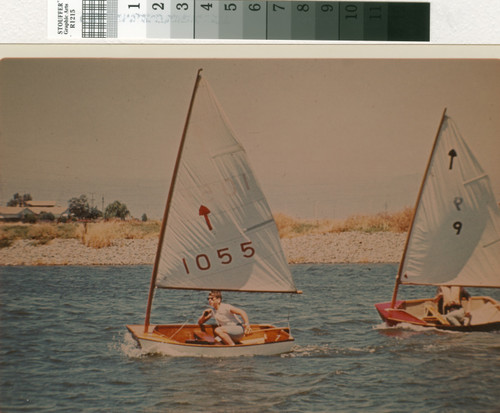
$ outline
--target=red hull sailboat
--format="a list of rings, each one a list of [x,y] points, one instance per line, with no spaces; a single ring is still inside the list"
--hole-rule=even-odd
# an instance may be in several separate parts
[[[382,318],[390,327],[403,323],[446,330],[463,331],[487,331],[500,329],[500,304],[495,299],[485,296],[458,298],[455,307],[467,308],[467,318],[461,324],[453,323],[448,314],[444,314],[435,297],[412,300],[397,300],[399,285],[431,285],[444,288],[465,287],[500,288],[500,210],[494,197],[489,178],[478,162],[460,134],[453,120],[448,117],[445,110],[443,114],[417,199],[414,215],[397,275],[392,301],[374,305]]]

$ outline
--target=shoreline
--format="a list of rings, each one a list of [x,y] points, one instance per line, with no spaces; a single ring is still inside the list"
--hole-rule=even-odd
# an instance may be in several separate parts
[[[112,266],[153,265],[157,244],[157,238],[147,239],[123,239],[115,240],[112,246],[97,249],[83,245],[78,239],[55,239],[44,245],[32,245],[32,241],[26,240],[15,241],[10,247],[0,249],[0,266],[59,266],[72,265],[93,266],[108,265]],[[406,237],[406,233],[378,232],[374,233],[354,232],[342,232],[340,233],[314,234],[281,239],[282,245],[289,264],[316,263],[396,263],[400,261]]]

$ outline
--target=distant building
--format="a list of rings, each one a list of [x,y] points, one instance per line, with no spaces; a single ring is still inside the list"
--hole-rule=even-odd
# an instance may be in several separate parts
[[[26,215],[30,213],[30,210],[26,207],[4,207],[0,206],[0,220],[3,221],[19,221],[23,219]]]
[[[31,201],[26,201],[26,205],[29,207],[56,207],[56,202],[54,201],[39,201],[29,200]]]
[[[31,200],[26,202],[27,206],[19,207],[4,207],[0,206],[0,221],[21,221],[29,214],[33,214],[38,217],[43,213],[51,213],[56,220],[62,217],[69,217],[69,208],[65,207],[57,206],[55,201],[35,201]]]

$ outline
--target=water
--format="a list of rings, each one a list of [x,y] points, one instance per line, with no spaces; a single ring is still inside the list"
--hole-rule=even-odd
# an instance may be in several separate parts
[[[299,296],[238,293],[226,293],[224,299],[246,309],[252,322],[290,322],[297,342],[292,353],[280,356],[222,359],[176,358],[143,354],[125,329],[125,323],[143,323],[151,267],[1,267],[0,408],[1,412],[101,412],[106,411],[137,412],[193,411],[228,412],[280,411],[295,412],[352,412],[365,411],[388,412],[492,412],[500,410],[500,386],[497,373],[500,367],[500,333],[452,333],[404,328],[385,328],[372,304],[391,299],[396,265],[295,265],[292,269],[298,288],[305,292]],[[206,305],[206,292],[157,291],[152,322],[194,322]],[[400,298],[434,296],[435,288],[402,286]],[[487,294],[498,299],[498,291],[488,290]],[[477,294],[485,291],[468,289]]]

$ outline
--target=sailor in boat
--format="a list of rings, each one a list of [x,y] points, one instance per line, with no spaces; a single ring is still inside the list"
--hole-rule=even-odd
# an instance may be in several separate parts
[[[205,310],[197,322],[201,326],[211,318],[214,317],[218,325],[213,332],[221,339],[223,343],[233,346],[241,340],[245,334],[249,334],[251,330],[248,317],[245,311],[230,304],[226,303],[222,303],[222,296],[221,292],[217,290],[214,290],[209,293],[208,301],[211,308]],[[243,320],[243,324],[241,321],[237,316],[240,316]]]
[[[463,287],[457,286],[448,287],[446,286],[440,286],[436,297],[439,312],[444,315],[447,320],[452,324],[456,326],[466,325],[470,324],[470,295]],[[467,300],[466,309],[465,309],[462,304],[462,300]]]

